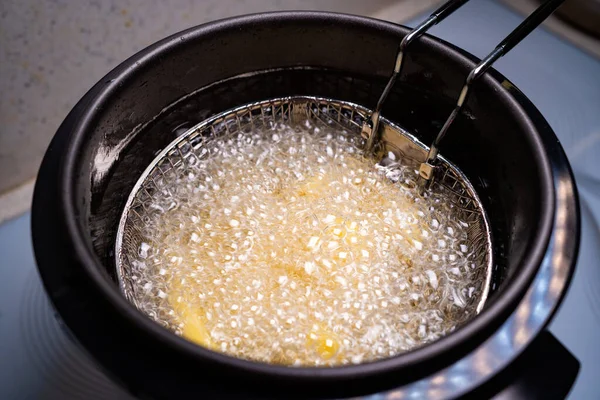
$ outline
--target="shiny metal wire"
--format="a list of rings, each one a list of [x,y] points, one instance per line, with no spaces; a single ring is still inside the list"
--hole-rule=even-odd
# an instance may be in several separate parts
[[[439,150],[439,144],[462,109],[468,98],[472,84],[487,72],[497,60],[506,54],[526,37],[561,5],[565,0],[547,0],[541,5],[504,39],[482,60],[471,70],[466,79],[454,108],[430,146],[425,160],[421,162],[419,169],[419,177],[420,191],[423,192],[437,177],[437,170],[436,160]],[[378,128],[384,103],[402,70],[405,53],[409,45],[426,33],[429,29],[442,21],[470,0],[449,0],[436,10],[402,39],[399,46],[393,71],[378,101],[375,109],[364,122],[362,128],[362,135],[367,138],[366,150],[371,151],[379,139],[380,133]]]
[[[340,128],[360,135],[363,124],[371,114],[370,110],[352,103],[322,98],[301,96],[295,97],[279,98],[245,105],[210,118],[185,132],[162,151],[147,168],[135,185],[127,201],[118,227],[115,256],[117,274],[120,286],[126,297],[137,306],[135,288],[129,273],[131,262],[129,255],[137,253],[142,241],[139,228],[143,223],[143,213],[157,188],[156,180],[172,169],[182,168],[208,155],[202,150],[205,140],[212,137],[268,127],[277,122],[301,123],[307,120]],[[475,307],[477,313],[481,310],[489,292],[492,268],[492,241],[488,219],[480,200],[471,184],[460,170],[440,155],[439,160],[439,177],[434,184],[443,186],[447,189],[452,201],[460,210],[459,218],[471,225],[468,242],[477,255],[476,262],[486,268],[481,268],[482,296],[476,304],[468,304],[467,307]],[[393,152],[399,162],[414,165],[416,169],[426,158],[428,149],[413,136],[385,118],[380,119],[380,128],[382,133],[379,145],[379,152]]]

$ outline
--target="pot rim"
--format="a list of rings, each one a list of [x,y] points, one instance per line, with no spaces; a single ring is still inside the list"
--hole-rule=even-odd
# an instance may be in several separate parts
[[[409,28],[371,18],[328,12],[293,11],[255,14],[231,18],[198,26],[173,35],[137,53],[112,71],[81,99],[69,116],[75,121],[72,125],[60,127],[57,134],[70,140],[61,151],[49,151],[45,157],[52,158],[58,165],[58,186],[52,194],[42,192],[36,183],[34,208],[41,207],[45,196],[52,195],[58,196],[60,211],[69,239],[72,255],[95,287],[109,302],[113,311],[124,317],[133,325],[140,327],[159,342],[175,351],[182,352],[212,364],[246,373],[258,378],[281,379],[292,382],[297,386],[315,382],[338,384],[345,381],[367,379],[384,373],[396,375],[411,370],[418,370],[417,375],[425,376],[458,360],[479,346],[495,332],[514,310],[525,294],[545,258],[552,249],[548,247],[555,221],[556,185],[557,173],[562,172],[561,179],[574,187],[572,176],[566,158],[549,161],[550,145],[563,152],[552,131],[539,112],[528,99],[505,78],[494,69],[481,79],[498,90],[498,95],[503,97],[518,112],[532,133],[532,141],[540,160],[542,177],[541,232],[543,237],[523,259],[511,283],[500,297],[486,306],[478,316],[452,333],[428,345],[386,359],[358,365],[325,368],[305,367],[293,368],[248,361],[208,350],[177,336],[148,318],[127,301],[114,283],[107,281],[103,267],[94,251],[89,236],[80,220],[83,214],[79,209],[74,183],[79,172],[79,156],[85,143],[86,132],[91,131],[97,112],[107,106],[121,84],[161,54],[207,34],[214,34],[225,29],[239,29],[246,25],[288,20],[297,22],[305,20],[317,19],[337,24],[341,23],[367,26],[372,29],[383,30],[400,37],[408,32]],[[446,52],[455,60],[474,66],[478,58],[444,41],[427,35],[421,39],[434,51]],[[578,236],[562,245],[562,254],[576,254]],[[37,251],[39,268],[43,277],[51,267]],[[572,210],[565,216],[571,223],[575,218],[578,231],[578,210]],[[33,228],[44,219],[42,213],[34,212]],[[555,299],[553,307],[557,306],[565,291],[565,285]],[[34,243],[40,241],[44,240],[43,235],[34,235]],[[567,266],[569,280],[574,262]],[[547,323],[551,314],[540,324],[540,329]],[[555,242],[554,255],[558,251]]]

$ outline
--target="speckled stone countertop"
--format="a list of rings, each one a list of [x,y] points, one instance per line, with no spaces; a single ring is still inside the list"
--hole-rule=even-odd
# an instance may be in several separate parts
[[[369,15],[397,1],[393,0],[282,0],[278,1],[266,0],[167,0],[84,0],[80,1],[66,0],[1,0],[0,5],[0,194],[34,177],[46,147],[60,123],[78,100],[92,85],[119,63],[143,48],[164,37],[197,24],[230,16],[263,11],[301,9],[327,10]]]

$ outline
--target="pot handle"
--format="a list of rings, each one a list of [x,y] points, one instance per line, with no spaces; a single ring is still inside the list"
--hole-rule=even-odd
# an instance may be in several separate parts
[[[521,355],[506,368],[475,391],[466,397],[470,399],[517,400],[515,399],[542,400],[565,399],[574,384],[580,368],[580,363],[570,351],[549,331],[545,330],[533,341]]]

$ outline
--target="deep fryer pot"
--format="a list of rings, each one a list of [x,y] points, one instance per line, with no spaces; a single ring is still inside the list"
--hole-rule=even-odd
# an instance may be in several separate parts
[[[531,387],[531,368],[516,367],[516,362],[539,361],[540,345],[544,354],[564,354],[564,363],[576,375],[578,364],[544,329],[562,299],[572,275],[579,242],[579,211],[573,177],[559,141],[538,111],[515,86],[493,69],[476,84],[464,112],[458,117],[440,151],[466,174],[478,193],[489,215],[494,243],[494,268],[490,298],[480,315],[451,334],[431,344],[386,360],[353,366],[330,368],[293,368],[256,363],[214,353],[178,337],[140,313],[120,294],[115,275],[114,242],[120,215],[133,185],[156,154],[182,132],[212,115],[249,102],[294,95],[310,95],[349,101],[372,108],[389,76],[398,43],[409,30],[405,27],[364,17],[314,12],[265,13],[219,21],[186,30],[148,47],[114,69],[83,97],[61,125],[45,156],[36,183],[32,213],[33,242],[38,266],[47,292],[70,332],[115,379],[140,398],[182,398],[193,394],[207,398],[234,398],[347,397],[400,388],[385,395],[392,399],[419,393],[445,399],[469,392],[487,396],[520,381],[522,387]],[[382,113],[424,141],[429,144],[453,106],[466,75],[477,58],[445,42],[427,35],[411,46],[405,68]],[[561,388],[566,394],[575,375],[564,372],[570,379]]]

